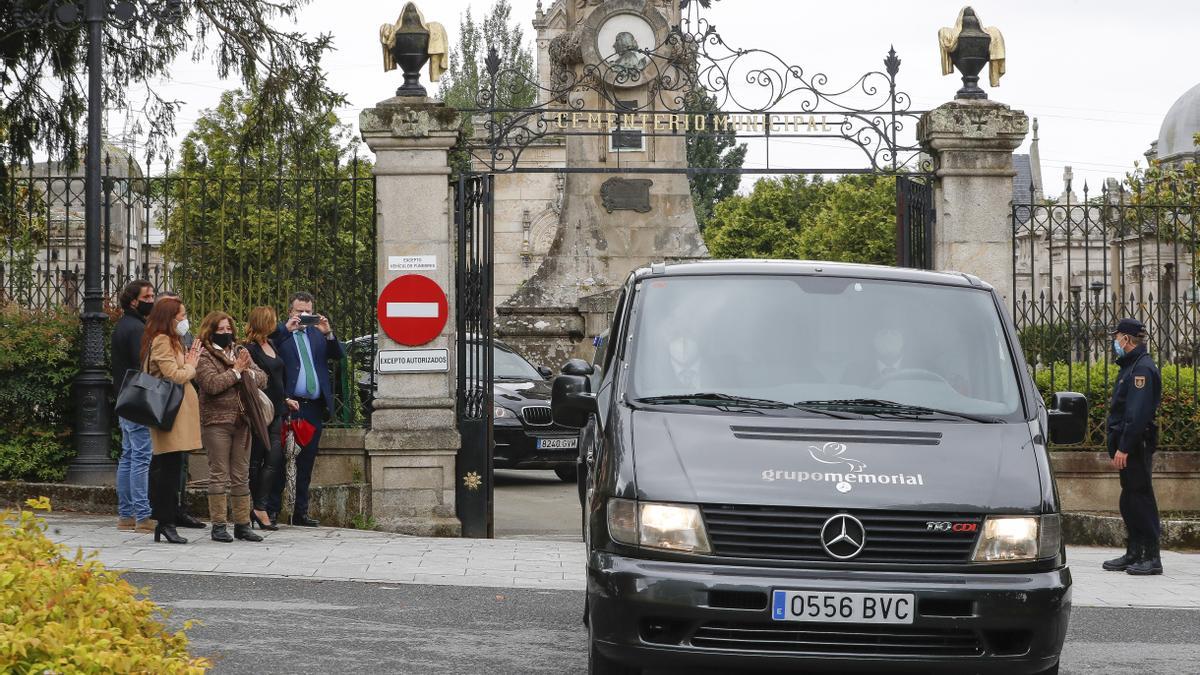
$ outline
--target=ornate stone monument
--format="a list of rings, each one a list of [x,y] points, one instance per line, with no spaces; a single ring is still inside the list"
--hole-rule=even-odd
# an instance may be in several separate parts
[[[664,68],[674,67],[668,37],[670,26],[679,21],[679,2],[656,0],[573,1],[554,3],[550,16],[539,15],[539,20],[562,26],[545,50],[550,62],[542,84],[561,112],[548,111],[547,117],[563,130],[566,159],[558,227],[549,250],[534,273],[498,310],[498,337],[514,344],[534,361],[556,367],[575,354],[590,357],[590,337],[604,329],[614,294],[630,271],[655,261],[689,259],[708,256],[696,222],[687,175],[660,173],[651,176],[622,173],[622,169],[688,167],[684,127],[678,122],[683,92],[662,92]],[[503,190],[505,177],[500,177],[497,190]],[[578,133],[585,128],[597,133]]]

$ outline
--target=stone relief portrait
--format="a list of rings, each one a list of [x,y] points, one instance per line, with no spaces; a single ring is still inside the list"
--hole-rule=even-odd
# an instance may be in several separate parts
[[[621,13],[613,16],[604,22],[597,34],[597,49],[603,61],[611,67],[618,80],[631,83],[640,79],[649,62],[649,58],[643,50],[655,48],[656,42],[654,31],[650,24],[642,17],[634,14]]]

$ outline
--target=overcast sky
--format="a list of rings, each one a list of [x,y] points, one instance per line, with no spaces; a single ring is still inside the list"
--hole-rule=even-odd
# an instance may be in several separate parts
[[[1200,31],[1200,3],[1189,0],[978,0],[972,4],[984,24],[1002,30],[1008,50],[1007,73],[998,89],[986,88],[991,98],[1009,104],[1040,120],[1040,140],[1047,194],[1060,192],[1063,166],[1073,165],[1077,192],[1085,180],[1097,188],[1106,176],[1122,176],[1156,139],[1163,115],[1181,94],[1200,81],[1197,36]],[[927,110],[951,99],[960,84],[957,76],[940,76],[936,29],[953,23],[962,0],[844,0],[840,2],[813,2],[806,0],[721,0],[708,15],[730,47],[767,49],[809,73],[825,73],[831,87],[849,85],[867,71],[880,70],[889,45],[894,45],[902,61],[899,88],[911,94],[915,108]],[[401,80],[400,72],[383,73],[377,35],[380,23],[394,21],[403,3],[372,0],[315,0],[305,9],[297,28],[305,32],[332,32],[337,49],[325,62],[332,86],[348,94],[350,105],[338,115],[356,128],[358,111],[390,96]],[[179,135],[232,84],[218,80],[211,62],[195,64],[185,59],[176,65],[172,79],[159,86],[164,94],[188,102],[179,117]],[[772,145],[772,165],[800,166],[861,164],[861,154],[843,155],[826,140]],[[477,17],[486,12],[492,0],[428,0],[418,3],[427,20],[444,23],[454,43],[461,13],[469,6]],[[521,21],[530,40],[536,0],[511,0],[514,17]],[[120,133],[120,113],[110,115],[111,132]],[[761,153],[752,153],[748,163],[761,165]]]

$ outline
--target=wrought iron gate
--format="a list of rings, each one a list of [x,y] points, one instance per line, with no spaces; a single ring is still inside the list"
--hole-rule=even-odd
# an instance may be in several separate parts
[[[932,231],[936,212],[933,205],[932,180],[916,180],[899,174],[896,178],[897,265],[903,267],[930,269],[932,265]]]
[[[457,418],[461,444],[457,459],[456,496],[457,514],[462,524],[462,536],[480,538],[493,536],[493,347],[493,197],[494,177],[489,174],[462,174],[455,183],[455,220],[457,235],[456,301],[457,359]]]

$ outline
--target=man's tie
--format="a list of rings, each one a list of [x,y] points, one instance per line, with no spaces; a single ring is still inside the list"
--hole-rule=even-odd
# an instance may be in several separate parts
[[[305,377],[305,390],[308,398],[313,398],[316,391],[316,380],[315,369],[313,364],[306,332],[302,331],[297,334],[300,356]]]

